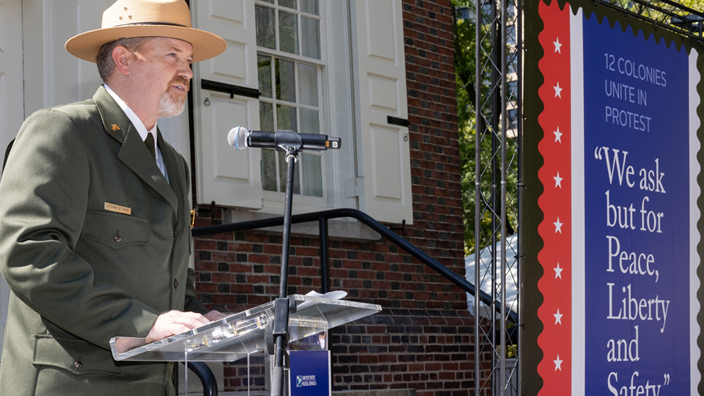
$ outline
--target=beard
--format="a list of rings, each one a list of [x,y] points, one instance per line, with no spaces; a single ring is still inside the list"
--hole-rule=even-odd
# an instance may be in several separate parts
[[[169,88],[162,96],[158,105],[158,113],[160,118],[165,117],[171,117],[179,115],[184,111],[189,84],[189,80],[182,78],[176,78],[169,83],[169,87],[175,84],[186,84],[186,92],[182,93],[173,91]]]

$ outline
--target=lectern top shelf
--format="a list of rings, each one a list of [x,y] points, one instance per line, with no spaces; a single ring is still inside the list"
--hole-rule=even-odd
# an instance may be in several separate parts
[[[250,354],[264,351],[267,344],[267,337],[271,337],[274,314],[274,301],[234,314],[195,329],[154,342],[147,344],[145,338],[115,337],[110,340],[113,357],[116,361],[234,361],[244,358]],[[327,298],[316,295],[296,295],[288,296],[290,309],[289,322],[289,342],[293,342],[338,326],[375,314],[382,310],[379,305]]]

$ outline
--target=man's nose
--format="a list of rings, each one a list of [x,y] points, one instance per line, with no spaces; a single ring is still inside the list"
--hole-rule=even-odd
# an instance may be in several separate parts
[[[179,71],[179,76],[183,77],[189,80],[193,78],[194,74],[190,66],[190,64],[186,63],[185,62],[185,66],[181,68],[180,73]]]

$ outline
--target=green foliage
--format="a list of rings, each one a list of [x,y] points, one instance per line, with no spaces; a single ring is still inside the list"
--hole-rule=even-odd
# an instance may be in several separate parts
[[[454,33],[455,65],[458,107],[458,126],[460,150],[461,176],[461,184],[463,203],[463,213],[465,254],[472,252],[475,242],[475,224],[474,220],[475,208],[475,139],[475,105],[476,93],[475,89],[476,57],[476,44],[475,35],[476,23],[469,19],[464,20],[456,20],[454,26]],[[458,7],[469,7],[470,13],[474,13],[474,5],[472,0],[453,0],[453,6]]]
[[[475,6],[473,0],[451,0],[455,8],[468,7],[470,15],[469,19],[454,21],[454,36],[455,63],[458,109],[458,123],[461,164],[465,253],[470,254],[474,251],[476,242],[475,218],[479,217],[479,245],[483,247],[491,243],[492,236],[501,237],[495,228],[499,228],[496,218],[501,215],[500,189],[501,161],[499,147],[500,143],[500,132],[491,128],[483,128],[479,137],[481,150],[480,157],[479,178],[477,174],[476,149],[477,145],[476,126],[476,89],[481,90],[482,100],[486,102],[492,93],[500,95],[500,91],[491,87],[491,63],[487,60],[491,56],[492,44],[487,22],[481,25],[482,40],[480,61],[482,66],[482,82],[477,89],[476,82],[476,38]],[[517,224],[517,205],[516,196],[517,174],[516,139],[507,139],[507,161],[509,165],[507,172],[507,231],[509,235],[515,232],[511,224]],[[483,118],[489,125],[494,118],[489,105],[483,112]],[[480,188],[480,211],[478,217],[476,211],[477,194],[476,190],[478,180]],[[509,92],[514,98],[516,92]],[[497,133],[492,139],[493,132]]]
[[[691,8],[700,12],[704,12],[704,2],[703,4],[701,0],[680,0],[678,3],[681,5]]]

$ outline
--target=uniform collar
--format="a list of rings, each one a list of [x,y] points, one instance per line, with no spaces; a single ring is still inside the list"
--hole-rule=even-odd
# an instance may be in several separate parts
[[[141,120],[131,108],[106,84],[104,84],[105,89],[120,107],[135,127],[143,141],[146,139],[148,133],[152,133],[156,143],[157,122],[151,130],[147,130],[145,126]]]

